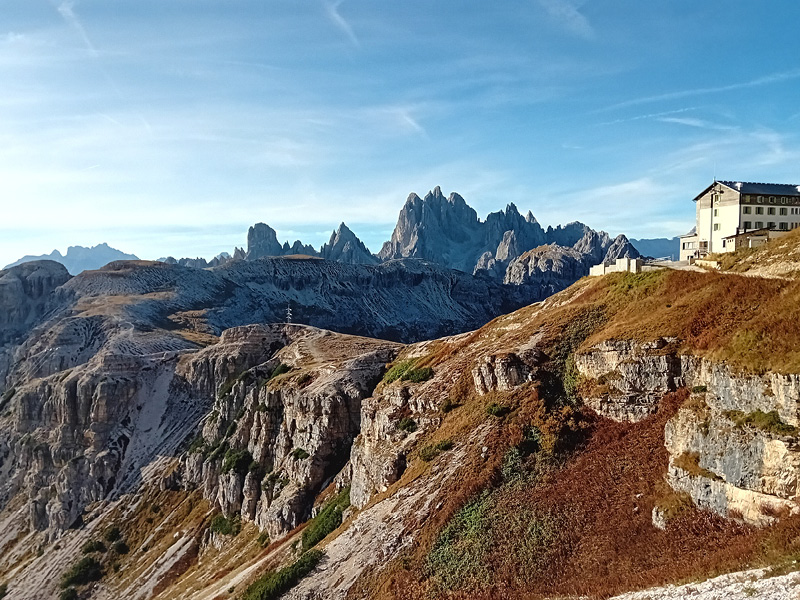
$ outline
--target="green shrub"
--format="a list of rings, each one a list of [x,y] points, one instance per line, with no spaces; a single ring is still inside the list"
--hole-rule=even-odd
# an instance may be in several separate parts
[[[478,587],[489,582],[491,576],[485,559],[488,553],[490,545],[491,519],[490,512],[493,504],[490,494],[486,491],[460,509],[441,531],[428,556],[425,565],[425,571],[436,580],[440,587],[449,590],[471,586]]]
[[[417,430],[417,425],[414,420],[408,417],[404,417],[398,422],[397,429],[410,433],[411,433]]]
[[[692,393],[698,394],[701,393],[706,393],[707,391],[707,386],[703,385],[698,385],[700,386],[694,386],[692,389]]]
[[[267,531],[264,531],[259,534],[257,538],[257,542],[262,548],[266,548],[271,543],[270,537]]]
[[[124,555],[129,553],[130,549],[126,542],[122,540],[118,540],[112,547],[114,552],[120,555]]]
[[[8,590],[8,586],[7,583],[4,583],[0,584],[0,599],[4,598],[7,594]]]
[[[85,554],[93,553],[97,552],[102,553],[106,551],[106,546],[101,541],[95,540],[89,540],[83,545],[82,549],[82,553]]]
[[[252,456],[248,450],[245,449],[241,450],[228,450],[225,455],[222,466],[222,473],[234,472],[241,475],[246,475],[253,460]]]
[[[205,449],[205,441],[202,435],[197,435],[190,443],[187,452],[190,454],[201,452]]]
[[[383,379],[383,382],[388,384],[398,380],[409,381],[417,383],[425,381],[429,379],[433,376],[433,369],[430,367],[415,368],[416,359],[402,361],[397,363],[388,370]]]
[[[209,528],[212,532],[230,536],[235,536],[239,534],[241,530],[241,523],[239,515],[235,515],[230,518],[226,518],[223,514],[218,514],[211,522]]]
[[[313,570],[322,558],[323,552],[316,550],[310,550],[302,555],[296,562],[276,572],[270,572],[260,578],[250,585],[242,596],[242,600],[275,600],[295,586],[299,581]]]
[[[79,596],[77,590],[73,587],[69,587],[69,588],[62,590],[59,596],[59,600],[78,600]]]
[[[229,449],[228,442],[219,442],[209,448],[210,452],[208,458],[209,461],[213,461],[225,456]]]
[[[237,423],[235,420],[231,422],[226,430],[224,437],[226,438],[230,438],[235,432],[237,428]]]
[[[506,415],[510,412],[510,409],[506,406],[501,405],[495,402],[493,402],[486,406],[486,411],[488,415],[494,416],[500,418],[504,417]]]
[[[420,368],[414,368],[407,371],[402,377],[403,380],[407,380],[416,383],[422,382],[432,378],[433,374],[433,369],[430,367],[424,367]]]
[[[302,546],[304,550],[310,549],[341,525],[343,510],[350,505],[350,488],[346,487],[338,495],[330,500],[311,521],[304,530],[302,536]]]
[[[796,436],[800,431],[797,427],[788,424],[782,421],[777,411],[771,411],[767,413],[759,410],[749,413],[745,413],[741,411],[725,411],[724,415],[735,423],[738,427],[750,426],[774,435],[783,436]]]
[[[291,452],[291,456],[296,460],[303,460],[309,458],[310,454],[304,449],[300,448],[296,448]]]
[[[456,403],[449,397],[445,399],[440,408],[440,411],[445,414],[450,412],[460,405]]]
[[[101,579],[103,575],[102,567],[98,561],[92,557],[86,557],[83,558],[70,568],[67,572],[62,575],[61,584],[61,588],[68,588],[74,585],[83,585]]]
[[[118,541],[121,537],[121,529],[117,526],[111,526],[105,529],[104,538],[107,542],[112,543]]]
[[[272,379],[291,371],[291,367],[285,364],[279,363],[273,371],[270,377]]]
[[[236,383],[237,379],[233,377],[230,377],[218,388],[217,395],[218,398],[222,398],[228,395],[231,391],[234,384]]]
[[[450,450],[454,445],[451,440],[447,439],[434,444],[425,446],[419,450],[419,455],[422,460],[426,462],[430,462],[440,455],[442,452]]]

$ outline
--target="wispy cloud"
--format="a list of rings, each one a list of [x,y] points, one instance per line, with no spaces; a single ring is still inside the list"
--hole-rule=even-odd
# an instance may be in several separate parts
[[[666,117],[672,115],[684,113],[697,110],[700,107],[687,107],[679,109],[658,112],[611,120],[598,123],[600,126],[617,124],[642,120],[658,119],[662,117]]]
[[[580,12],[574,2],[567,0],[537,0],[539,5],[545,10],[549,17],[571,33],[579,37],[586,39],[592,39],[595,35],[594,30],[587,18]]]
[[[614,104],[597,112],[602,112],[662,101],[720,93],[768,85],[800,78],[800,68],[787,71],[770,74],[748,81],[730,84],[723,86],[707,87],[683,90],[656,95],[637,98]]]
[[[343,0],[337,0],[333,2],[326,0],[325,5],[326,14],[333,24],[337,27],[344,33],[357,48],[361,45],[354,31],[348,21],[339,13],[338,8],[343,2]]]
[[[673,123],[697,128],[720,131],[729,131],[738,129],[738,127],[730,125],[717,124],[703,119],[686,117],[663,117],[656,120],[666,123]]]
[[[97,57],[99,53],[89,37],[83,25],[75,13],[74,8],[75,4],[74,0],[64,0],[58,5],[57,9],[67,24],[75,30],[79,34],[92,56]]]

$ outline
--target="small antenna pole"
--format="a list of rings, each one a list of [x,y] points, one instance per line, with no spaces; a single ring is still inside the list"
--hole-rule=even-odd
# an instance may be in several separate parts
[[[286,323],[292,323],[292,310],[290,304],[287,303],[286,316]]]

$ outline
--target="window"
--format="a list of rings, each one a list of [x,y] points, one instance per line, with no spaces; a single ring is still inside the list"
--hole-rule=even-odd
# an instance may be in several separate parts
[[[743,226],[745,230],[747,230],[751,229],[751,227],[752,223],[749,221],[744,221]]]
[[[715,208],[713,211],[713,216],[716,217],[718,216],[718,209]]]
[[[787,215],[787,209],[785,208],[780,208],[780,210],[779,214],[783,216]]]
[[[755,223],[755,227],[756,229],[760,229],[763,228],[763,222],[758,221],[756,222]]]
[[[788,228],[788,224],[785,222],[781,222],[779,225],[779,229],[782,230],[787,230]]]
[[[764,197],[762,196],[757,196],[757,202],[759,203],[763,203],[764,201]]]
[[[774,204],[776,200],[775,196],[770,196],[769,198],[769,202],[773,204]]]
[[[775,222],[768,222],[767,225],[768,228],[773,229],[775,226]]]
[[[745,202],[750,202],[751,200],[751,196],[749,195],[745,195],[744,198]]]
[[[773,207],[769,207],[768,210],[768,214],[771,215],[775,215],[775,208]]]
[[[714,232],[715,231],[719,231],[720,229],[720,225],[719,223],[715,223],[713,227]]]
[[[743,214],[751,214],[751,207],[747,206],[744,206],[743,209]]]
[[[764,214],[763,211],[764,211],[763,207],[756,207],[756,214],[760,214],[758,215]]]

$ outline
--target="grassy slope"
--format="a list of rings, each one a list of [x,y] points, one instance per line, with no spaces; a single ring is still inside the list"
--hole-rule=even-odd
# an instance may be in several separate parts
[[[731,272],[750,273],[797,278],[800,274],[800,229],[796,229],[782,237],[771,240],[766,244],[756,249],[741,249],[733,253],[715,254],[710,258],[720,261],[722,270]]]
[[[587,414],[563,387],[569,378],[569,355],[606,339],[651,339],[667,335],[679,338],[669,349],[724,360],[744,371],[800,372],[800,308],[797,301],[800,282],[695,272],[663,271],[639,275],[619,274],[582,281],[545,302],[499,318],[473,334],[427,346],[428,355],[420,364],[432,365],[458,407],[445,415],[441,429],[420,442],[420,447],[439,439],[466,440],[479,422],[495,421],[488,462],[475,459],[461,466],[460,488],[443,491],[441,512],[422,527],[414,549],[381,574],[366,577],[352,592],[353,598],[367,590],[375,598],[537,598],[555,594],[606,594],[716,574],[751,564],[771,563],[800,552],[800,522],[793,518],[772,529],[760,531],[716,518],[689,507],[677,506],[679,515],[664,533],[651,526],[652,506],[677,502],[664,482],[668,459],[663,440],[664,425],[686,398],[684,391],[666,398],[657,414],[638,424],[621,424]],[[538,334],[551,360],[539,375],[542,383],[526,385],[512,392],[479,398],[470,388],[471,368],[479,357],[516,350]],[[539,431],[537,450],[520,458],[514,451],[532,425]],[[493,401],[509,407],[510,415],[500,419],[486,414],[486,406]]]

